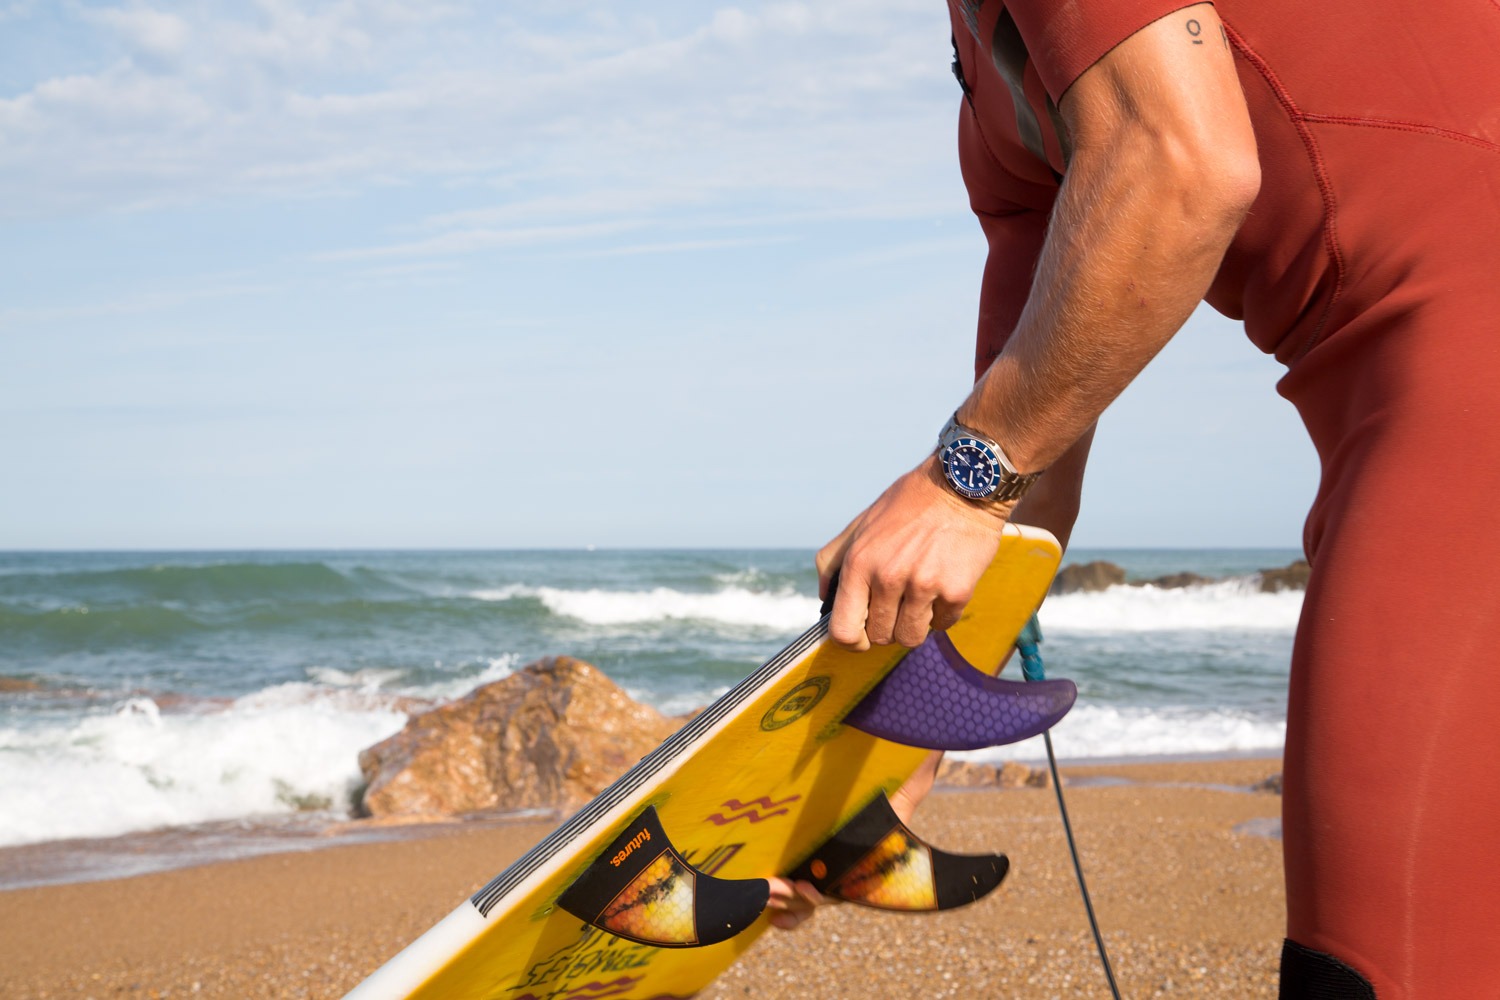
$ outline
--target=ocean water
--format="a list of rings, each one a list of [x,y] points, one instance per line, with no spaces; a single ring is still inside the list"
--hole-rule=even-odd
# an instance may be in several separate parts
[[[709,703],[818,619],[819,606],[810,550],[674,551],[0,553],[0,847],[220,823],[300,822],[346,815],[359,784],[358,751],[401,729],[409,710],[461,695],[545,655],[570,654],[597,665],[634,696],[672,714]],[[1048,673],[1078,682],[1080,702],[1053,734],[1060,756],[1074,758],[1279,752],[1285,730],[1285,677],[1301,593],[1260,594],[1254,573],[1298,558],[1294,550],[1078,551],[1068,561],[1109,558],[1139,580],[1189,570],[1220,582],[1178,590],[1128,586],[1051,598],[1042,611]],[[969,756],[1039,760],[1038,740]]]

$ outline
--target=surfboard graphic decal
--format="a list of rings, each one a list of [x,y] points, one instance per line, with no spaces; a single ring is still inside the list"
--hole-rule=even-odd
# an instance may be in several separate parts
[[[904,910],[932,910],[937,908],[931,852],[924,845],[908,836],[904,829],[895,829],[888,835],[867,855],[834,884],[833,893],[840,898],[860,901],[875,907]]]
[[[696,870],[670,843],[654,807],[646,807],[558,899],[559,907],[597,928],[627,940],[660,947],[679,948],[716,944],[732,937],[752,924],[764,909],[770,895],[766,879],[723,880]]]
[[[720,811],[708,816],[706,820],[720,826],[742,820],[756,824],[775,817],[788,814],[790,810],[786,807],[801,799],[801,795],[794,795],[787,798],[774,801],[765,796],[747,802],[731,799],[723,803]]]
[[[650,943],[670,942],[683,946],[698,944],[694,916],[694,872],[669,850],[664,849],[596,918],[595,924],[628,939]]]

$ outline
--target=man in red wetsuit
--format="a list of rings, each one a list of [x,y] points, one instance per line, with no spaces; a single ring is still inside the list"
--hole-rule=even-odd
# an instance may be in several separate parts
[[[1230,1],[1190,6],[1168,0],[950,0],[964,98],[958,135],[963,175],[990,249],[981,287],[976,387],[954,419],[1009,459],[1002,495],[1030,490],[1022,501],[964,498],[935,455],[898,480],[818,555],[821,578],[842,570],[830,631],[841,644],[916,643],[957,619],[1008,518],[1049,528],[1065,541],[1075,516],[1094,421],[1203,300],[1245,323],[1250,339],[1288,365],[1279,390],[1299,408],[1322,461],[1322,480],[1303,539],[1313,567],[1293,656],[1285,766],[1284,831],[1288,913],[1282,997],[1500,998],[1500,416],[1500,4],[1495,0]],[[1161,479],[1191,475],[1191,469],[1158,468]]]

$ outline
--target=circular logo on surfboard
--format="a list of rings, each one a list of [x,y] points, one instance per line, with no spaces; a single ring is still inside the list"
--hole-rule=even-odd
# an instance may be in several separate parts
[[[801,718],[820,702],[829,689],[831,681],[829,676],[822,675],[809,678],[784,696],[762,717],[761,728],[765,731],[770,731],[784,727]]]

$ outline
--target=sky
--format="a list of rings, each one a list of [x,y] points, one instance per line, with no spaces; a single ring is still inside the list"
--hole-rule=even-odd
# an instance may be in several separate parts
[[[969,385],[983,242],[964,195],[954,148],[960,95],[951,74],[947,9],[937,0],[722,5],[652,0],[531,4],[414,0],[109,3],[0,0],[0,548],[813,547],[823,543],[925,452]],[[1075,546],[1297,546],[1317,463],[1290,405],[1273,392],[1280,369],[1206,306],[1101,421]]]

